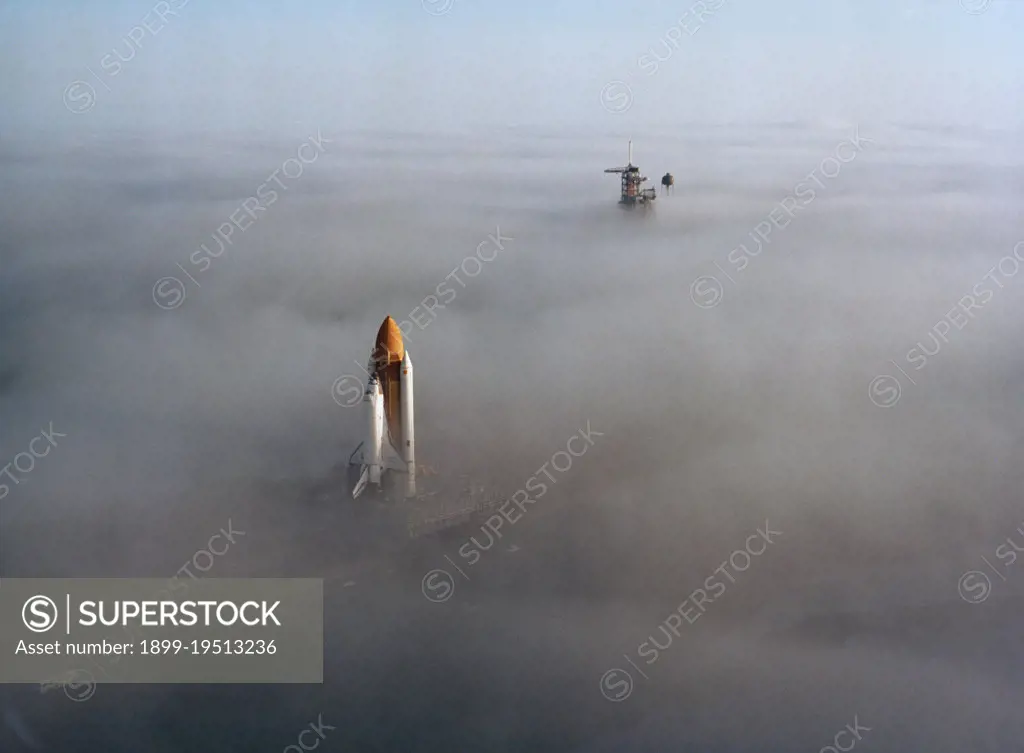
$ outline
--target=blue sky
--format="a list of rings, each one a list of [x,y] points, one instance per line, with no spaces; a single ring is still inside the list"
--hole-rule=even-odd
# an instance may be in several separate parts
[[[505,124],[611,128],[657,123],[757,121],[761,120],[904,121],[1013,126],[1024,124],[1024,0],[992,0],[985,12],[971,15],[955,0],[786,0],[769,4],[755,0],[728,0],[692,35],[681,33],[680,20],[694,1],[522,0],[515,2],[452,0],[446,14],[430,15],[420,0],[364,2],[311,0],[302,4],[191,0],[154,35],[145,34],[137,46],[125,38],[155,6],[154,0],[84,1],[0,0],[0,122],[10,127],[166,127],[176,129],[273,129],[297,122],[429,130]],[[96,91],[96,105],[84,114],[69,113],[61,98],[67,86],[80,79]],[[633,96],[629,111],[609,113],[600,102],[601,89],[610,81],[624,81]],[[652,48],[672,51],[651,76],[637,62]],[[100,65],[117,48],[127,60],[113,76]],[[664,47],[673,27],[678,42]]]

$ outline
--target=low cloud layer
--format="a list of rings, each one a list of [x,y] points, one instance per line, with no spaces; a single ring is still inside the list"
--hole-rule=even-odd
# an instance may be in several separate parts
[[[859,715],[865,750],[1001,750],[1020,738],[1020,655],[1009,629],[1019,622],[1024,576],[995,551],[1011,538],[1024,548],[1016,389],[1024,278],[1012,261],[1023,256],[1019,136],[836,123],[686,131],[677,136],[633,134],[636,160],[653,179],[673,171],[677,189],[646,215],[617,208],[617,177],[600,172],[625,158],[625,141],[614,134],[580,144],[570,134],[493,133],[427,143],[323,129],[324,147],[259,215],[201,270],[189,259],[318,129],[250,142],[11,139],[0,148],[7,199],[0,208],[0,460],[7,464],[50,427],[66,436],[13,482],[0,505],[2,577],[171,577],[228,521],[244,534],[207,576],[327,578],[326,673],[323,687],[100,687],[87,703],[24,686],[5,690],[4,750],[282,749],[323,713],[322,750],[534,749],[539,750],[820,750]],[[387,315],[414,323],[407,344],[417,368],[418,460],[436,470],[442,495],[470,482],[511,494],[589,423],[600,435],[466,574],[442,604],[423,598],[422,577],[447,563],[479,526],[410,541],[394,508],[350,499],[342,464],[360,438],[362,411],[335,401],[339,377],[359,379],[379,323]],[[689,623],[642,676],[626,662],[691,595],[766,521],[782,534]],[[613,668],[626,669],[635,684],[625,700],[607,701],[600,680]],[[815,196],[783,223],[778,209],[814,172]],[[857,129],[869,143],[849,161],[821,167]],[[972,569],[992,575],[983,603],[957,583]],[[427,317],[422,304],[447,279],[456,296]],[[508,239],[493,259],[465,265],[496,232]],[[170,276],[185,295],[172,309],[154,286]],[[714,305],[693,286],[701,278],[716,281]]]

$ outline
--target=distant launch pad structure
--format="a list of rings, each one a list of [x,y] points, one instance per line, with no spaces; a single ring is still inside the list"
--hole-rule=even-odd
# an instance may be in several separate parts
[[[656,188],[642,188],[642,184],[647,181],[647,177],[641,175],[639,168],[632,163],[632,143],[630,139],[628,149],[628,162],[626,166],[606,169],[604,173],[616,173],[621,174],[621,194],[619,203],[623,208],[632,209],[639,205],[648,208],[652,206],[656,196]]]

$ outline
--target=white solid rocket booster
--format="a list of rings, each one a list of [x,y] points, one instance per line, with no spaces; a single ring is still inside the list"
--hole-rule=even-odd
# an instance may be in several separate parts
[[[414,374],[410,355],[406,349],[401,366],[400,391],[402,442],[401,454],[406,466],[407,481],[406,486],[406,497],[412,497],[416,495],[416,489],[415,474],[416,470],[415,457],[414,393]]]
[[[368,413],[369,420],[366,463],[369,470],[369,482],[379,486],[381,479],[384,429],[384,401],[376,375],[372,375],[369,381],[366,394],[369,408]]]

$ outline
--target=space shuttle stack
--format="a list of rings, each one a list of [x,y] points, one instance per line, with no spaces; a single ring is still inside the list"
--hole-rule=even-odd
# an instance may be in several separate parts
[[[389,315],[381,325],[367,369],[369,376],[364,394],[366,409],[366,436],[350,457],[349,465],[360,467],[360,476],[353,489],[353,498],[357,498],[368,484],[380,489],[386,471],[406,474],[405,497],[416,496],[416,479],[414,405],[414,373],[411,357],[405,349],[401,331]]]

